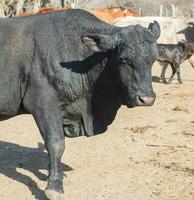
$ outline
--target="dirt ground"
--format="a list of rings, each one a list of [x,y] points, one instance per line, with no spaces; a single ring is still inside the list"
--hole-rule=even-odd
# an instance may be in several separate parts
[[[124,107],[120,109],[115,120],[107,132],[101,135],[89,138],[84,137],[72,139],[66,139],[66,150],[62,158],[65,177],[64,183],[66,200],[194,200],[194,71],[187,62],[181,69],[184,84],[178,85],[176,78],[171,85],[166,85],[161,83],[158,77],[162,68],[157,65],[154,66],[153,71],[154,88],[157,94],[157,98],[154,106],[147,108],[143,107],[139,108],[128,109]],[[43,191],[46,185],[45,181],[47,173],[47,155],[44,149],[43,142],[38,132],[37,128],[31,115],[22,115],[0,123],[0,200],[47,200]]]

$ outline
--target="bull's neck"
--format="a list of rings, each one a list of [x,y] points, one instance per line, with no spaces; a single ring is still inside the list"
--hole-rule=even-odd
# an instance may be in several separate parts
[[[97,61],[93,67],[88,71],[87,76],[88,80],[90,85],[93,86],[93,85],[98,79],[101,75],[105,69],[109,67],[109,61],[110,53],[96,53],[94,56]]]

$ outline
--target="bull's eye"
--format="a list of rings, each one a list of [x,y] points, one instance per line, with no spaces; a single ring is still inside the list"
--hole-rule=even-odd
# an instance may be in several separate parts
[[[123,59],[120,61],[124,64],[127,64],[129,62],[125,59]]]
[[[130,60],[128,59],[121,59],[121,63],[124,64],[130,65],[131,67],[132,64]]]
[[[124,57],[120,57],[120,62],[123,64],[129,64],[129,60],[128,59]]]

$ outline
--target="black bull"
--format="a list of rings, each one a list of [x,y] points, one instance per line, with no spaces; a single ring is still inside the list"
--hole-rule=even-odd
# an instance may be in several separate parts
[[[160,34],[160,28],[157,22],[151,23],[148,29],[142,27],[138,25],[120,28],[104,23],[92,15],[82,10],[70,10],[72,11],[60,12],[36,16],[0,20],[0,115],[2,120],[23,113],[31,113],[36,122],[46,146],[49,156],[49,173],[48,184],[46,190],[46,194],[50,200],[60,200],[63,193],[63,177],[60,169],[61,161],[61,157],[64,151],[64,140],[65,136],[72,137],[84,135],[89,136],[104,132],[109,124],[114,120],[117,111],[121,105],[125,105],[129,107],[140,106],[150,106],[154,103],[155,97],[152,86],[151,67],[158,55],[158,51],[156,40]]]

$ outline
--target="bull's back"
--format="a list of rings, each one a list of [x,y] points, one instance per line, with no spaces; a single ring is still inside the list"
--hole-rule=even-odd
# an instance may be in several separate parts
[[[111,26],[101,21],[91,14],[81,10],[71,10],[69,11],[52,13],[35,16],[24,17],[20,17],[13,19],[8,19],[0,21],[0,93],[0,115],[12,116],[17,114],[22,103],[27,87],[28,78],[32,71],[34,71],[33,76],[36,76],[37,73],[46,73],[45,76],[55,76],[55,78],[60,78],[64,76],[57,77],[57,74],[64,74],[65,70],[61,67],[60,63],[73,61],[83,59],[90,55],[87,47],[81,40],[81,36],[86,33],[105,31],[111,27]],[[34,60],[38,61],[39,65],[37,70],[35,69]]]

